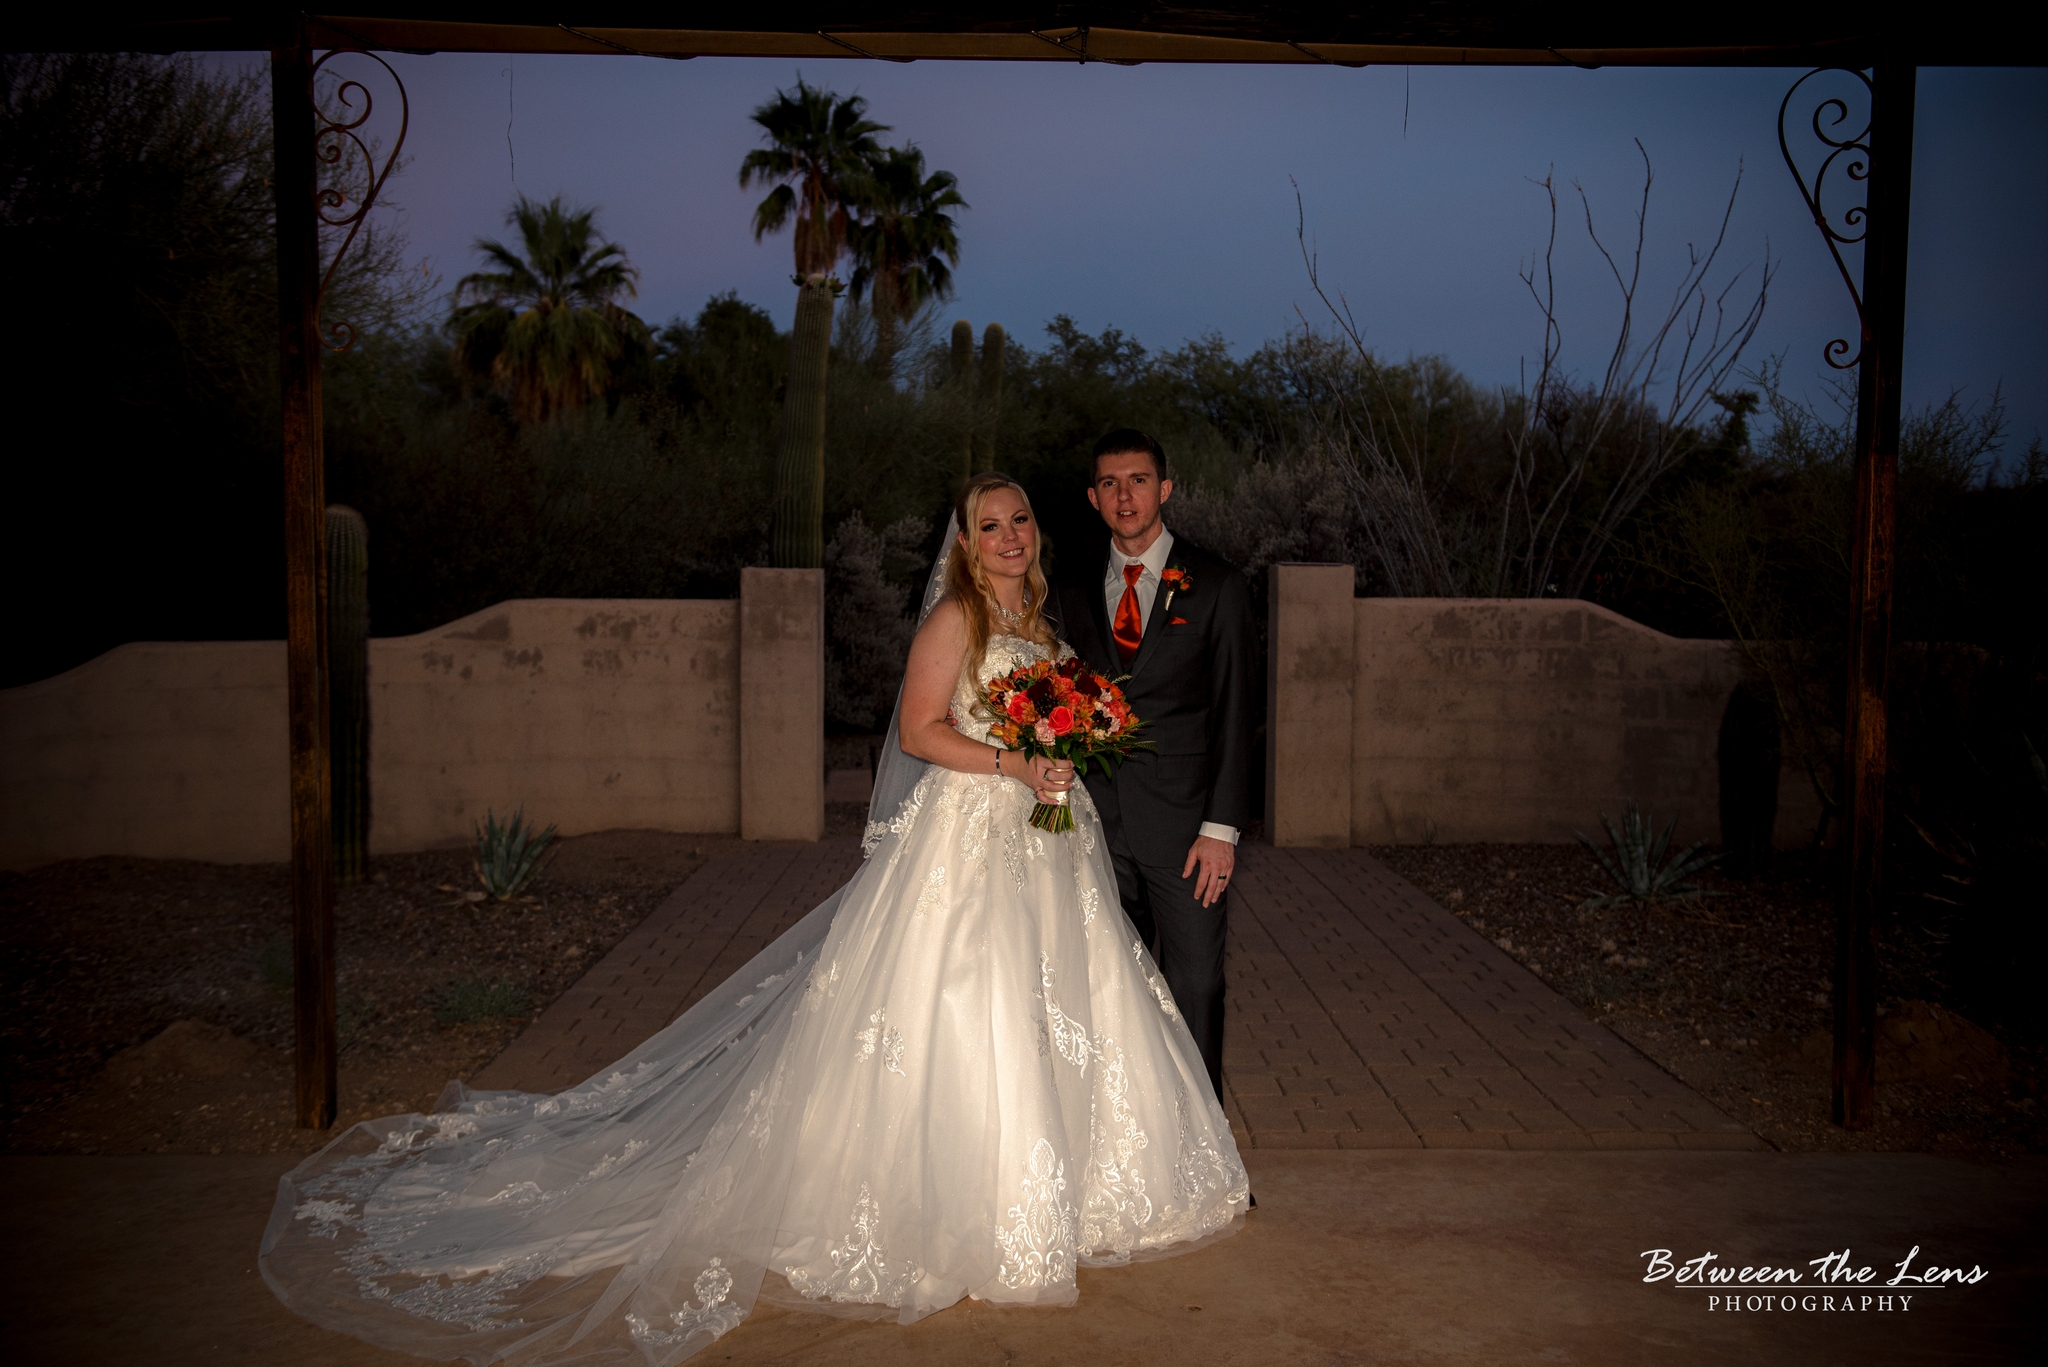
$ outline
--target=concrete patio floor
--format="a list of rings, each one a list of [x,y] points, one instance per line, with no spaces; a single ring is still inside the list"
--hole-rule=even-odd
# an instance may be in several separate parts
[[[1232,918],[1226,1101],[1261,1203],[1239,1234],[1181,1258],[1080,1273],[1081,1304],[1065,1311],[1001,1311],[968,1302],[909,1327],[762,1309],[697,1360],[741,1364],[1281,1364],[1994,1363],[2048,1361],[2041,1226],[2048,1211],[2048,1159],[1993,1166],[1915,1154],[1777,1154],[1363,852],[1246,848]],[[13,1360],[55,1364],[392,1364],[416,1362],[310,1326],[279,1306],[255,1272],[254,1253],[288,1155],[0,1158],[6,1338]],[[474,1080],[478,1086],[549,1090],[580,1080],[671,1019],[827,894],[859,861],[844,839],[806,846],[766,845],[705,865]],[[1684,1260],[1712,1252],[1721,1266],[1795,1267],[1801,1286],[1776,1290],[1772,1309],[1709,1307],[1714,1291],[1643,1282],[1646,1249]],[[1917,1244],[1915,1267],[1983,1267],[1981,1283],[1922,1289],[1821,1287],[1811,1261],[1842,1250],[1881,1283]]]

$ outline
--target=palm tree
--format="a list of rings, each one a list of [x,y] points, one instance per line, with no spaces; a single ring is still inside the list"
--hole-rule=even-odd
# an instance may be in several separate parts
[[[912,145],[886,149],[872,161],[859,206],[865,216],[850,226],[849,247],[856,265],[849,287],[856,300],[869,291],[876,328],[876,362],[887,371],[894,361],[897,322],[930,300],[952,297],[951,267],[959,261],[960,247],[951,209],[969,207],[957,190],[957,177],[942,170],[927,175],[923,151]]]
[[[507,215],[507,225],[518,229],[524,256],[496,241],[479,238],[475,248],[497,269],[472,273],[459,281],[451,320],[458,364],[507,392],[520,419],[538,421],[578,409],[608,388],[616,361],[651,344],[646,324],[617,301],[635,296],[638,273],[618,244],[597,240],[593,210],[566,209],[560,196],[540,205],[522,195]]]
[[[850,208],[865,190],[869,163],[880,153],[874,135],[887,129],[865,118],[866,101],[812,88],[800,79],[793,91],[780,91],[752,114],[768,145],[747,154],[739,171],[739,185],[771,184],[775,187],[757,208],[752,219],[756,241],[794,221],[793,245],[799,297],[791,338],[791,359],[770,529],[771,562],[778,568],[817,568],[823,564],[823,533],[825,390],[834,297],[842,286],[829,274],[846,248]]]
[[[866,101],[857,95],[841,99],[831,92],[810,87],[800,77],[793,91],[780,91],[752,113],[769,145],[746,154],[738,175],[741,189],[764,183],[775,187],[754,211],[753,228],[757,242],[795,220],[793,242],[796,273],[801,282],[828,275],[846,248],[850,209],[867,179],[869,164],[881,151],[873,136],[889,129],[865,118]]]

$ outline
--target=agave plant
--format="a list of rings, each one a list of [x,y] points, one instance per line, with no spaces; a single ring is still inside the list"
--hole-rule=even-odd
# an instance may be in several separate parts
[[[1703,853],[1706,841],[1698,842],[1674,854],[1669,852],[1676,817],[1657,833],[1652,820],[1631,800],[1627,805],[1619,829],[1604,811],[1599,815],[1612,845],[1611,855],[1581,832],[1574,832],[1623,891],[1590,897],[1581,906],[1596,907],[1628,902],[1646,905],[1665,900],[1681,900],[1717,895],[1684,881],[1717,861],[1720,855]]]
[[[499,901],[508,901],[525,888],[540,871],[542,856],[557,831],[554,823],[539,832],[524,822],[523,807],[508,822],[501,824],[490,810],[478,829],[475,869],[480,882],[489,895]]]

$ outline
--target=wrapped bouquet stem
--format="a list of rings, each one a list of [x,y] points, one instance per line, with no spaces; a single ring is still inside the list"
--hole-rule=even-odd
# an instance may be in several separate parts
[[[991,722],[991,740],[1011,749],[1073,763],[1077,777],[1087,774],[1092,764],[1107,773],[1138,749],[1152,747],[1136,735],[1143,723],[1133,714],[1117,682],[1086,667],[1078,658],[1061,661],[1038,661],[990,680],[981,701]],[[1037,802],[1029,821],[1033,827],[1057,834],[1073,830],[1073,817],[1068,794],[1061,793],[1054,802]]]

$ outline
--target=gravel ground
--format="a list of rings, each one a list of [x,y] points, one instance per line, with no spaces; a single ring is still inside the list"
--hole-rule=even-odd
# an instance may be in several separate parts
[[[1882,976],[1877,1124],[1866,1132],[1848,1133],[1829,1122],[1834,918],[1832,892],[1806,860],[1786,855],[1766,876],[1739,882],[1708,871],[1695,880],[1714,897],[1655,906],[1581,907],[1590,894],[1614,889],[1589,852],[1574,844],[1375,847],[1373,853],[1604,1024],[1778,1148],[1788,1150],[1918,1150],[1997,1156],[2048,1150],[2042,1107],[2043,1053],[2037,1042],[1993,1036],[1948,1009],[1941,924],[1888,919],[1877,948]]]
[[[311,1150],[332,1135],[293,1128],[288,880],[284,866],[99,858],[0,876],[0,983],[6,994],[0,1036],[5,1071],[0,1100],[0,1146],[11,1152],[131,1153]],[[552,861],[527,894],[510,903],[467,899],[477,885],[466,849],[375,857],[364,882],[340,890],[338,906],[342,1121],[429,1107],[449,1079],[467,1077],[498,1053],[520,1028],[732,837],[608,831],[557,842]],[[469,1020],[449,1023],[435,1009],[454,985],[497,990]]]
[[[1983,1155],[2048,1151],[2041,1099],[2044,1056],[2038,1042],[1991,1035],[1947,1009],[1938,925],[1890,923],[1879,942],[1885,986],[1877,1126],[1854,1135],[1829,1124],[1827,1078],[1833,921],[1831,893],[1795,858],[1753,882],[1701,876],[1717,897],[1669,906],[1581,909],[1606,876],[1577,846],[1380,847],[1374,853],[1636,1047],[1783,1150],[1907,1149]],[[0,878],[0,1149],[12,1152],[134,1153],[311,1151],[333,1136],[292,1126],[288,889],[284,867],[109,859],[73,861]],[[468,1077],[497,1054],[531,1018],[732,837],[612,831],[565,840],[529,894],[509,904],[466,900],[475,883],[466,850],[377,857],[365,882],[340,891],[341,1121],[430,1108],[448,1079]],[[520,1011],[445,1024],[435,1004],[455,984],[506,989],[490,1009]],[[828,834],[858,831],[863,812],[832,807]]]

